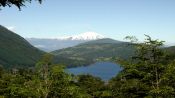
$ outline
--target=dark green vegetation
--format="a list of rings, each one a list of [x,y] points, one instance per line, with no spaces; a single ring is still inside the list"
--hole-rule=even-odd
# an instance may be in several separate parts
[[[10,7],[14,5],[18,7],[20,10],[23,5],[24,7],[26,2],[31,2],[33,0],[0,0],[0,8],[1,6],[4,7],[9,6]],[[43,2],[41,1],[43,0],[36,0],[40,2],[39,3]]]
[[[27,69],[14,69],[8,72],[0,68],[0,96],[1,98],[5,97],[10,98],[90,98],[104,96],[108,96],[103,93],[105,88],[104,83],[101,79],[88,75],[83,75],[75,77],[68,74],[64,72],[63,66],[51,63],[52,57],[52,55],[48,54],[47,54],[43,56],[43,57],[36,65],[35,70]]]
[[[84,43],[83,43],[74,47],[67,48],[51,52],[55,55],[55,60],[53,60],[57,63],[59,63],[72,66],[88,65],[98,61],[101,60],[108,60],[112,58],[113,57],[121,58],[123,59],[127,59],[133,55],[135,50],[133,46],[127,45],[130,43],[122,42],[110,39],[101,39],[99,40],[92,41]]]
[[[159,48],[162,47],[163,43],[162,41],[154,40],[152,40],[148,35],[145,43],[137,44],[133,44],[135,45],[137,49],[136,54],[131,61],[125,62],[127,61],[122,62],[121,60],[122,67],[124,68],[115,78],[110,81],[111,87],[114,91],[113,93],[115,97],[120,98],[124,98],[128,97],[133,98],[174,98],[175,96],[175,84],[174,86],[175,79],[174,75],[175,69],[175,65],[174,58],[170,58],[173,56],[169,56],[163,49]]]
[[[41,55],[43,55],[44,52],[41,51],[31,45],[23,38],[2,26],[0,24],[0,65],[3,65],[5,67],[25,67],[25,66],[29,67],[30,66],[34,66],[37,60],[38,61],[40,59]]]
[[[0,66],[0,97],[15,98],[75,98],[175,98],[175,75],[174,77],[175,71],[175,59],[167,53],[165,49],[161,49],[163,42],[158,40],[152,40],[148,35],[146,41],[143,43],[135,43],[131,44],[136,50],[134,55],[131,60],[123,60],[117,61],[123,69],[117,76],[112,79],[107,83],[104,83],[100,78],[89,75],[83,75],[75,76],[68,74],[64,72],[64,66],[52,63],[53,56],[50,54],[45,54],[42,58],[36,65],[35,69],[13,69],[9,71],[5,70]]]
[[[165,50],[171,54],[175,54],[175,46],[173,46],[165,48]]]

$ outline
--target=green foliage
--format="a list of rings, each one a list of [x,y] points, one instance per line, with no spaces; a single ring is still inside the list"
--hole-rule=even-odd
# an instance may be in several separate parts
[[[82,92],[80,88],[73,83],[72,84],[73,78],[73,77],[68,74],[64,72],[64,66],[55,64],[52,64],[52,55],[48,54],[45,54],[42,59],[38,63],[40,67],[37,68],[39,73],[38,74],[39,77],[38,78],[40,81],[40,85],[42,86],[38,86],[41,88],[37,89],[41,92],[41,95],[45,98],[51,97],[68,98],[76,98],[80,96],[83,98],[88,98],[88,95],[86,93]]]
[[[168,56],[162,48],[161,50],[162,44],[163,46],[163,41],[156,40],[152,40],[150,36],[146,35],[144,35],[148,38],[146,38],[144,43],[137,43],[131,44],[136,47],[136,55],[131,58],[134,60],[127,62],[123,63],[122,67],[124,68],[114,79],[110,81],[110,86],[113,91],[114,96],[117,97],[121,98],[125,97],[136,98],[144,98],[142,97],[151,98],[174,98],[174,88],[173,83],[170,83],[170,79],[174,82],[173,72],[175,71],[174,67],[175,66],[169,63],[173,62],[169,58]],[[133,37],[129,37],[127,38],[131,38]]]
[[[8,97],[9,98],[42,98],[90,98],[92,97],[83,90],[83,89],[76,85],[76,84],[74,81],[74,77],[64,72],[64,67],[61,65],[53,64],[52,61],[52,55],[48,54],[45,54],[40,61],[36,64],[36,68],[35,70],[29,69],[23,70],[25,69],[14,69],[9,72],[6,72],[2,74],[2,77],[0,77],[0,96]]]
[[[104,83],[100,78],[91,76],[92,75],[80,75],[79,74],[78,79],[77,85],[78,85],[82,88],[89,94],[94,98],[104,98],[111,97],[111,93],[107,88]]]

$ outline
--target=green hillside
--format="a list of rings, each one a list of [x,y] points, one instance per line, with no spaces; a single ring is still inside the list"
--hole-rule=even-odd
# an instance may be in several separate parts
[[[0,65],[2,65],[6,67],[18,67],[31,66],[35,64],[36,62],[40,57],[40,56],[44,53],[31,45],[23,38],[11,31],[10,31],[4,27],[0,25]]]
[[[163,49],[168,53],[169,57],[173,60],[175,59],[175,46],[169,46],[171,47],[167,47]]]
[[[128,46],[128,43],[116,41],[111,39],[102,39],[94,41],[93,41],[81,44],[74,47],[67,48],[51,52],[55,55],[55,62],[58,63],[62,63],[70,66],[87,65],[96,62],[101,59],[106,60],[112,57],[122,58],[125,59],[129,57],[134,54],[134,48],[132,46]]]
[[[167,51],[171,53],[171,54],[175,54],[175,46],[173,46],[165,48],[166,50]]]

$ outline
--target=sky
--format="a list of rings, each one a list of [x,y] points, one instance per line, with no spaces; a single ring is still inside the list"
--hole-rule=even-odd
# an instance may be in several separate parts
[[[105,36],[108,37],[119,40],[123,40],[124,37],[129,35],[131,36],[135,36],[142,41],[144,38],[144,34],[150,35],[152,37],[156,39],[164,40],[168,43],[175,43],[175,0],[44,0],[42,4],[37,3],[35,0],[31,4],[27,3],[25,7],[22,7],[22,11],[19,11],[17,7],[5,7],[0,10],[0,24],[12,30],[21,36],[31,38],[29,37],[41,38],[60,37],[78,34],[85,32],[96,32]]]

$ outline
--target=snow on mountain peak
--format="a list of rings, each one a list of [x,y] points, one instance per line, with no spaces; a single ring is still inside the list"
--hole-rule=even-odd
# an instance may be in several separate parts
[[[63,40],[95,40],[105,38],[104,36],[95,32],[86,32],[84,33],[72,36],[61,38]]]

